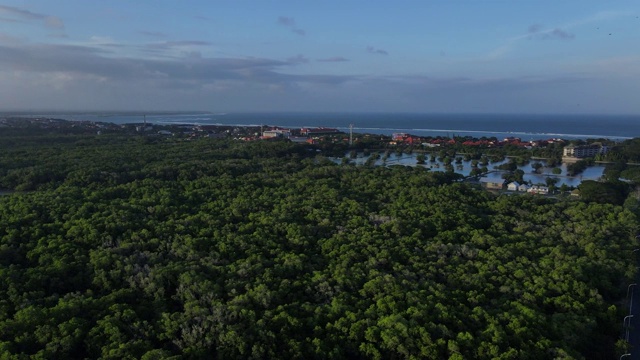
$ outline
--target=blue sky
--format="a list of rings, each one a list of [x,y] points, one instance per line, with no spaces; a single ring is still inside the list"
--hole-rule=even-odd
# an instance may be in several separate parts
[[[0,110],[139,110],[274,111],[330,111],[476,113],[585,113],[640,114],[640,1],[600,1],[539,0],[367,1],[257,1],[144,0],[134,1],[64,0],[0,0]]]

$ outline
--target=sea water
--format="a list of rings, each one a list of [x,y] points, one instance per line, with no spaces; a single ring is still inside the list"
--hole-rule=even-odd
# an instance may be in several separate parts
[[[347,132],[352,124],[355,133],[388,134],[402,132],[420,136],[450,136],[495,137],[502,139],[508,137],[516,137],[527,140],[558,138],[570,139],[605,138],[621,140],[640,137],[640,115],[546,115],[524,114],[427,114],[401,113],[223,113],[201,112],[158,112],[154,113],[90,112],[91,113],[19,114],[23,116],[43,116],[69,120],[107,122],[120,124],[131,123],[142,123],[146,119],[148,123],[164,125],[180,124],[254,126],[278,126],[292,128],[315,127],[328,127]]]

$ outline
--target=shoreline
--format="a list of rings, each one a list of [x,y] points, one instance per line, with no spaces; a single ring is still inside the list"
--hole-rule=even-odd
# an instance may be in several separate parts
[[[603,138],[619,141],[629,140],[640,136],[640,131],[634,137],[635,125],[640,119],[640,115],[584,115],[543,115],[503,114],[499,115],[481,114],[411,114],[401,113],[393,114],[341,113],[242,113],[181,112],[146,112],[146,124],[160,126],[223,126],[246,127],[275,126],[285,128],[328,127],[348,132],[351,123],[355,133],[363,134],[388,135],[399,132],[420,136],[444,137],[469,136],[478,138],[485,137],[519,137],[527,140],[556,138],[579,139],[594,139]],[[16,113],[2,112],[0,117],[39,118],[55,118],[70,121],[84,121],[108,123],[121,125],[128,124],[143,124],[145,117],[145,112],[52,112],[48,114],[44,112]],[[617,121],[607,125],[612,118]]]

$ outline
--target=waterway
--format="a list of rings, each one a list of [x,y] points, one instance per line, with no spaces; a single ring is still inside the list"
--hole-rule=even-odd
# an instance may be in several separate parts
[[[563,163],[558,167],[562,170],[560,175],[552,173],[553,168],[547,166],[546,159],[531,160],[529,163],[518,168],[524,171],[523,179],[532,184],[545,184],[548,177],[559,179],[556,186],[564,185],[577,187],[583,180],[599,180],[603,174],[606,165],[598,164],[589,167],[582,173],[576,176],[567,176],[567,164]],[[399,155],[392,152],[385,161],[383,152],[379,155],[382,157],[375,162],[375,166],[405,165],[403,166],[419,166],[427,168],[433,171],[446,171],[444,163],[438,160],[434,162],[430,162],[431,154],[426,152],[426,163],[422,165],[417,165],[417,153]],[[507,158],[498,162],[491,162],[486,166],[490,173],[486,177],[500,179],[502,175],[506,171],[496,170],[497,166],[507,163],[510,160]],[[470,161],[463,161],[460,164],[452,163],[455,172],[464,176],[468,176],[473,168]],[[359,152],[355,159],[350,159],[351,163],[358,165],[364,164],[369,157]],[[537,162],[541,163],[543,166],[540,173],[534,173],[532,165]],[[344,156],[349,157],[349,152]],[[342,159],[336,159],[337,163]]]

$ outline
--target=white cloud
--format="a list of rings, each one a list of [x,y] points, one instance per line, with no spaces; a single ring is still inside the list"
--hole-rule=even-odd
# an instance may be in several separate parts
[[[40,23],[45,27],[49,29],[62,31],[65,27],[64,23],[59,17],[36,13],[22,8],[0,5],[0,14],[3,14],[4,21],[36,21]]]

